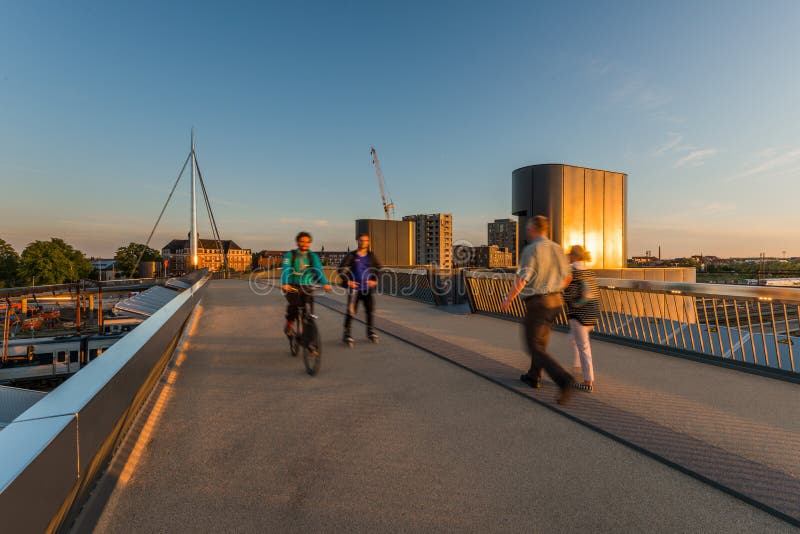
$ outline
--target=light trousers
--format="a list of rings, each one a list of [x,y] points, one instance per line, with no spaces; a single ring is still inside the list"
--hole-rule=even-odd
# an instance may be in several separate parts
[[[569,336],[573,347],[574,359],[574,367],[580,366],[581,368],[584,381],[593,383],[594,379],[592,357],[590,343],[590,338],[589,334],[593,327],[584,325],[577,320],[571,318],[569,321]]]

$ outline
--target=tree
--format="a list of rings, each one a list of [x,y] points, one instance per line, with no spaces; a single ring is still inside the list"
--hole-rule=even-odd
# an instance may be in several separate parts
[[[141,261],[158,261],[163,260],[160,252],[143,244],[130,242],[127,246],[118,248],[114,258],[117,264],[117,270],[125,276],[130,276],[137,267],[137,262],[141,253],[142,256]]]
[[[15,285],[17,273],[19,266],[19,256],[12,246],[0,238],[0,287],[12,287]]]
[[[83,253],[77,250],[59,238],[51,238],[51,241],[36,241],[28,245],[22,253],[18,273],[23,283],[35,283],[39,285],[58,284],[70,281],[77,281],[88,276],[92,270],[92,266]]]

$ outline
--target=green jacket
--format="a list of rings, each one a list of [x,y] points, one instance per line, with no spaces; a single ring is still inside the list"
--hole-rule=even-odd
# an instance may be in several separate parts
[[[321,262],[318,255],[310,250],[305,254],[294,250],[286,253],[282,261],[281,284],[300,285],[310,285],[316,283],[324,285],[330,285],[323,272]]]

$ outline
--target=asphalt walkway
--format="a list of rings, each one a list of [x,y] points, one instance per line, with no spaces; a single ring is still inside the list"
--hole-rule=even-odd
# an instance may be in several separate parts
[[[441,338],[440,352],[479,353],[476,372],[461,368],[388,334],[376,346],[359,337],[353,350],[340,343],[342,316],[334,309],[317,306],[324,346],[320,375],[307,376],[299,359],[291,357],[281,330],[284,300],[279,294],[255,295],[244,280],[212,281],[187,341],[155,396],[143,430],[122,467],[109,472],[116,484],[95,527],[96,532],[475,531],[565,532],[586,529],[594,532],[631,531],[777,532],[793,530],[788,523],[589,428],[550,409],[554,386],[543,387],[537,402],[475,374],[492,362],[514,369],[525,365],[516,324],[486,317],[453,315],[423,305],[389,297],[380,299],[382,326],[413,339],[419,346]],[[634,384],[626,386],[619,374],[627,363],[612,363],[604,350],[596,350],[598,391],[591,399],[599,404],[615,391],[652,391]],[[651,390],[660,395],[676,395],[692,385],[672,378]],[[790,424],[777,426],[780,415],[758,423],[793,440],[797,433]],[[658,355],[664,374],[691,363]],[[722,413],[742,395],[726,390],[725,401],[718,400]],[[693,405],[711,392],[675,397]],[[587,400],[579,398],[567,408],[579,409]],[[563,341],[558,334],[552,346],[557,354]],[[744,409],[738,416],[747,423],[752,414]],[[325,302],[334,308],[339,305],[335,296]],[[672,382],[681,384],[676,393],[668,388]],[[768,381],[780,388],[795,385]],[[614,346],[614,353],[632,350]]]

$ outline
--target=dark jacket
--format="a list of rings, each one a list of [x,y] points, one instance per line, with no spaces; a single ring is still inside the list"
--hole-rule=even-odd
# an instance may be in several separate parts
[[[347,288],[349,282],[354,280],[354,270],[357,251],[350,251],[343,259],[337,270],[340,277],[340,285]],[[383,267],[372,250],[367,252],[368,263],[369,279],[374,280],[378,280],[378,273]],[[361,288],[362,291],[367,288]]]

